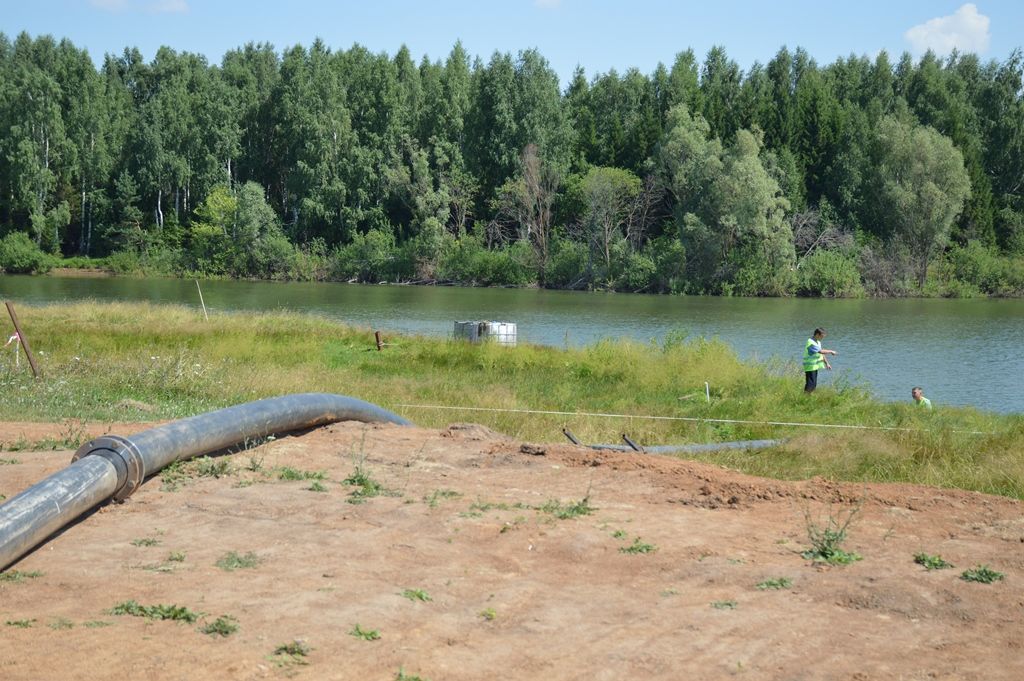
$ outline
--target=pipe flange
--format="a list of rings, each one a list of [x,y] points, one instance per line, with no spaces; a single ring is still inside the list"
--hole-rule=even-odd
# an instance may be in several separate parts
[[[142,483],[145,477],[145,465],[141,454],[135,444],[126,438],[114,435],[108,435],[90,441],[80,447],[72,457],[72,463],[87,456],[99,456],[105,458],[113,464],[118,474],[118,486],[111,498],[116,502],[122,502],[134,493]]]

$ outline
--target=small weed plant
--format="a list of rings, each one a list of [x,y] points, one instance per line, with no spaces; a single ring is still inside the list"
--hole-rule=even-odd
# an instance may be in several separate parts
[[[375,641],[380,639],[381,637],[379,630],[371,629],[364,629],[357,623],[349,633],[352,636],[367,641]]]
[[[492,608],[486,608],[479,613],[482,618],[486,621],[492,621],[496,619],[497,615],[496,611]]]
[[[462,494],[454,490],[444,489],[433,490],[431,494],[423,497],[423,501],[431,508],[436,508],[442,500],[461,498]]]
[[[286,466],[275,468],[276,475],[278,479],[284,481],[322,480],[326,479],[326,473],[322,471],[305,471]]]
[[[160,544],[160,541],[158,539],[147,537],[139,538],[131,541],[131,545],[138,547],[150,547],[155,546]]]
[[[761,582],[756,585],[757,590],[776,590],[787,589],[791,587],[792,582],[789,578],[783,577],[768,579]]]
[[[278,666],[301,665],[308,665],[307,657],[313,649],[304,642],[299,640],[294,640],[288,643],[277,646],[274,650],[271,658]]]
[[[352,504],[359,504],[364,503],[367,499],[390,493],[380,483],[372,478],[360,462],[356,467],[352,474],[343,480],[343,483],[353,486],[356,488],[351,492],[347,501]]]
[[[940,555],[930,555],[922,552],[914,555],[914,562],[922,566],[928,571],[952,568],[953,564],[945,560]]]
[[[263,561],[255,552],[248,552],[244,554],[240,554],[232,550],[216,561],[215,565],[225,571],[233,571],[239,569],[255,568]]]
[[[400,668],[395,677],[395,681],[430,681],[417,675],[411,675],[406,673],[403,668]]]
[[[738,603],[734,600],[723,600],[719,601],[715,601],[711,603],[711,607],[715,609],[724,610],[732,610],[738,608]]]
[[[202,477],[212,477],[217,479],[231,475],[233,471],[230,463],[227,459],[219,458],[201,457],[195,461],[195,471],[197,476]]]
[[[806,529],[812,547],[801,554],[805,559],[836,565],[846,565],[863,559],[859,554],[842,549],[841,545],[845,542],[849,528],[858,512],[860,507],[858,505],[845,514],[833,515],[830,510],[824,524],[816,523],[812,518],[809,510],[805,511]]]
[[[431,597],[426,591],[418,589],[405,589],[401,594],[403,597],[415,602],[415,601],[424,602],[428,602],[433,601]]]
[[[237,618],[229,615],[222,615],[211,622],[206,624],[199,628],[199,632],[216,637],[226,637],[236,633],[239,629],[239,624]]]
[[[7,465],[15,465],[20,464],[20,460],[13,458],[0,458],[0,466]],[[14,451],[16,450],[11,450]]]
[[[194,624],[202,614],[190,610],[186,607],[175,605],[160,605],[144,606],[133,600],[129,600],[116,605],[108,613],[112,615],[126,615],[146,618],[152,620],[164,620],[181,621]]]
[[[314,480],[308,488],[305,488],[309,491],[323,493],[328,491],[328,488],[322,484],[319,480]]]
[[[47,625],[50,629],[57,630],[68,630],[74,628],[74,623],[66,618],[60,617],[55,619]]]
[[[169,562],[184,562],[186,558],[186,554],[180,551],[176,551],[169,554],[166,560]]]
[[[31,628],[37,620],[33,618],[34,619],[6,620],[5,624],[12,627],[25,629],[27,628]]]
[[[993,570],[986,565],[981,565],[964,571],[960,577],[964,581],[988,584],[1003,580],[1006,577],[1003,573]]]
[[[657,551],[657,546],[655,545],[643,542],[640,537],[636,537],[631,545],[619,548],[619,553],[630,554],[645,554],[652,553]]]
[[[539,508],[541,512],[548,513],[561,520],[571,519],[590,514],[597,509],[591,506],[589,502],[589,494],[580,500],[563,505],[562,503],[556,500],[550,500]]]
[[[15,583],[20,583],[28,579],[33,579],[43,576],[43,573],[39,571],[29,571],[11,570],[6,572],[0,573],[0,582]]]

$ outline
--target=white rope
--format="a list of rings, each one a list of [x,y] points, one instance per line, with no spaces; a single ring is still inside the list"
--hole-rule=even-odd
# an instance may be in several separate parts
[[[406,408],[490,412],[518,413],[529,414],[639,419],[690,422],[803,427],[892,431],[907,432],[923,432],[923,429],[900,427],[874,426],[843,424],[832,424],[800,422],[761,421],[734,419],[625,414],[519,409],[473,407],[458,407],[439,405],[397,404],[395,408]],[[952,431],[956,433],[976,434],[981,435],[994,433],[981,431]]]

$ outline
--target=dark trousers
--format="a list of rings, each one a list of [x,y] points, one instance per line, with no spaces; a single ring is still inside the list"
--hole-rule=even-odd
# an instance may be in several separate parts
[[[805,384],[804,391],[807,393],[811,393],[816,389],[818,370],[805,372]]]

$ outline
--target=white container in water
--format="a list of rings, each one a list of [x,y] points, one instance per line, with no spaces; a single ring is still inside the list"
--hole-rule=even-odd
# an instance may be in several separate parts
[[[502,345],[513,346],[517,345],[517,328],[515,323],[492,321],[455,321],[454,326],[454,337],[476,343],[487,341],[492,341]]]

